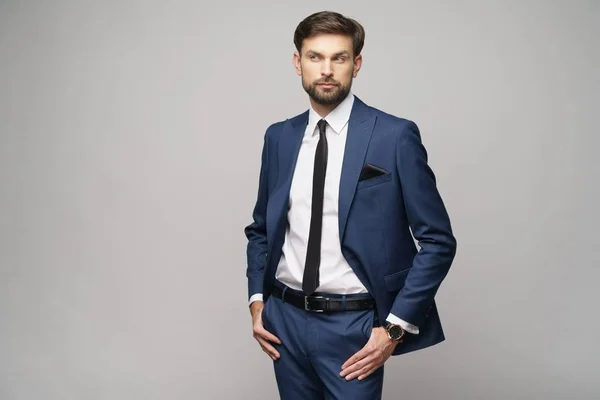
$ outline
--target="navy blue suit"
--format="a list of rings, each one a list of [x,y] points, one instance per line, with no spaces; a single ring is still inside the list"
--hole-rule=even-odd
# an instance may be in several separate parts
[[[419,130],[414,122],[396,117],[369,106],[356,97],[350,115],[339,193],[339,232],[342,254],[376,302],[376,314],[383,319],[391,312],[398,317],[419,327],[419,335],[409,335],[405,341],[395,347],[394,355],[415,351],[439,343],[445,339],[434,298],[440,285],[448,272],[456,252],[456,242],[444,204],[436,186],[436,179],[427,162],[427,153],[421,141]],[[248,239],[247,258],[248,295],[263,293],[265,303],[274,284],[277,265],[282,253],[287,217],[289,195],[296,160],[308,120],[308,110],[296,117],[271,125],[265,133],[257,199],[253,212],[253,222],[244,229]],[[388,172],[369,179],[359,181],[360,172],[368,162]],[[411,230],[421,249],[417,249],[411,235]]]

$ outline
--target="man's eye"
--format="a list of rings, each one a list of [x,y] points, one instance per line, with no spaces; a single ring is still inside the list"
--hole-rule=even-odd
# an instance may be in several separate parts
[[[319,58],[315,55],[311,55],[313,56],[310,56],[310,59],[314,61],[318,59]]]

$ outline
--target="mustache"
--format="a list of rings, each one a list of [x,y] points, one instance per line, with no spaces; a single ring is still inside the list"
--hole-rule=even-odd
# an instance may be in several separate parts
[[[328,79],[324,80],[320,80],[315,82],[315,85],[324,84],[331,84],[338,85],[338,83],[336,81]]]

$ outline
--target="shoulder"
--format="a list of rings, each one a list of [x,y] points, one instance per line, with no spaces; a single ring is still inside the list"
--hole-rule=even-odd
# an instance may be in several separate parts
[[[266,139],[267,138],[272,139],[280,134],[286,121],[284,120],[273,123],[267,127],[265,134]]]
[[[383,132],[389,138],[396,141],[402,141],[409,137],[415,137],[420,138],[420,133],[417,124],[411,119],[395,115],[372,106],[366,106],[371,114],[377,118],[376,129],[379,128],[379,132]]]
[[[293,126],[298,126],[302,124],[306,124],[306,121],[308,117],[308,110],[291,118],[289,118],[273,123],[266,128],[265,136],[265,140],[278,141],[282,134],[286,125],[290,124]]]
[[[416,123],[412,120],[404,117],[397,116],[374,107],[370,107],[374,115],[377,116],[378,123],[387,128],[391,128],[399,135],[407,129],[411,129],[417,127]]]

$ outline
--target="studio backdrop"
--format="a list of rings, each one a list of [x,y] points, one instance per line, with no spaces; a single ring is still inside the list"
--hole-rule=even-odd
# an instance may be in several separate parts
[[[263,136],[268,125],[303,113],[310,105],[292,66],[293,30],[302,19],[316,11],[333,10],[358,20],[366,29],[363,66],[351,90],[368,105],[417,122],[458,242],[457,256],[436,298],[447,340],[429,349],[389,359],[385,370],[384,399],[600,399],[598,289],[600,278],[599,191],[600,3],[596,1],[339,1],[272,2],[5,0],[0,1],[0,400],[105,400],[278,399],[272,363],[253,338],[247,296],[244,226],[248,225],[256,198]]]

